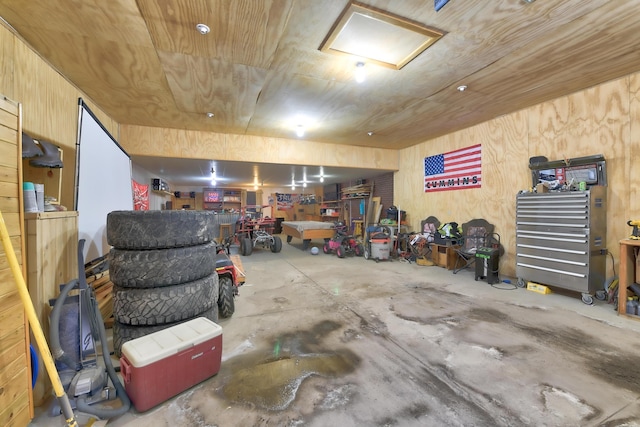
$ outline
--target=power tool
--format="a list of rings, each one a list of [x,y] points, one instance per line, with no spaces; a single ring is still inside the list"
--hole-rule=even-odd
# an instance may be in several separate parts
[[[633,229],[632,233],[629,237],[629,239],[640,240],[640,220],[630,220],[626,222],[628,225],[633,227]]]

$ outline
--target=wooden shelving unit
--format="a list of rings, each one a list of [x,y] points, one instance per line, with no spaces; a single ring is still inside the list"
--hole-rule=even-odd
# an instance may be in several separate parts
[[[217,189],[209,188],[205,188],[203,191],[203,209],[208,210],[213,210],[220,213],[235,212],[240,212],[246,201],[246,191],[239,189],[227,189],[221,188]],[[207,201],[206,193],[211,193],[216,201]]]
[[[334,200],[332,201],[324,201],[320,206],[320,216],[322,221],[327,222],[340,221],[343,217],[343,208],[341,200]]]
[[[341,192],[341,198],[343,209],[347,209],[346,205],[348,205],[348,212],[343,213],[345,222],[354,227],[353,234],[364,239],[366,233],[366,229],[369,225],[366,220],[368,214],[371,207],[371,201],[373,186],[372,184],[359,184],[357,185],[343,188]],[[362,215],[362,219],[357,220],[353,220],[353,207],[350,202],[362,203],[364,199],[364,211]]]
[[[640,240],[624,239],[620,241],[620,266],[618,290],[618,314],[637,320],[640,320],[640,316],[626,314],[626,302],[629,295],[628,287],[635,282],[636,273],[635,270],[636,261],[635,248],[640,248]]]

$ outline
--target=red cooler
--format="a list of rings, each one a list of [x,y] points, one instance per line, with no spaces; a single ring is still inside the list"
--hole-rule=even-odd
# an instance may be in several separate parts
[[[202,381],[218,373],[221,364],[222,344],[222,327],[203,316],[186,322],[124,343],[122,347],[122,355],[120,359],[121,371],[126,391],[137,411],[143,412],[163,402]]]

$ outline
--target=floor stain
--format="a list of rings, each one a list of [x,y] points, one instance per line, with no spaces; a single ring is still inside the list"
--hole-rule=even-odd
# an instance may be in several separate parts
[[[317,324],[309,330],[292,332],[275,337],[269,342],[269,348],[252,352],[227,361],[226,368],[230,371],[221,390],[223,398],[231,403],[243,404],[271,411],[280,411],[285,409],[295,400],[297,391],[304,380],[312,376],[335,378],[341,377],[354,371],[360,363],[360,358],[347,348],[337,349],[323,343],[325,337],[342,326],[334,321],[325,321]]]

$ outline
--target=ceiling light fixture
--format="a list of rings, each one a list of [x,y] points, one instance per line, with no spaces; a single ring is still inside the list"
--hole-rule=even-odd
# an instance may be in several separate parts
[[[301,138],[302,137],[305,135],[305,129],[303,125],[299,124],[296,128],[296,135]]]
[[[372,131],[368,131],[367,134],[369,136],[373,136],[374,134],[374,132]]]
[[[206,114],[208,118],[212,118],[214,117],[214,113],[211,112],[207,112]]]
[[[197,31],[201,34],[204,35],[208,34],[210,32],[210,28],[207,25],[199,23],[196,26]]]
[[[320,46],[320,51],[366,59],[367,63],[371,63],[399,70],[443,36],[443,32],[417,24],[404,17],[399,16],[354,2],[350,2]]]
[[[463,92],[469,87],[466,85],[461,85],[457,87],[457,90],[461,92]]]
[[[365,63],[363,62],[359,62],[356,64],[355,77],[357,83],[362,83],[366,80],[366,76]]]

